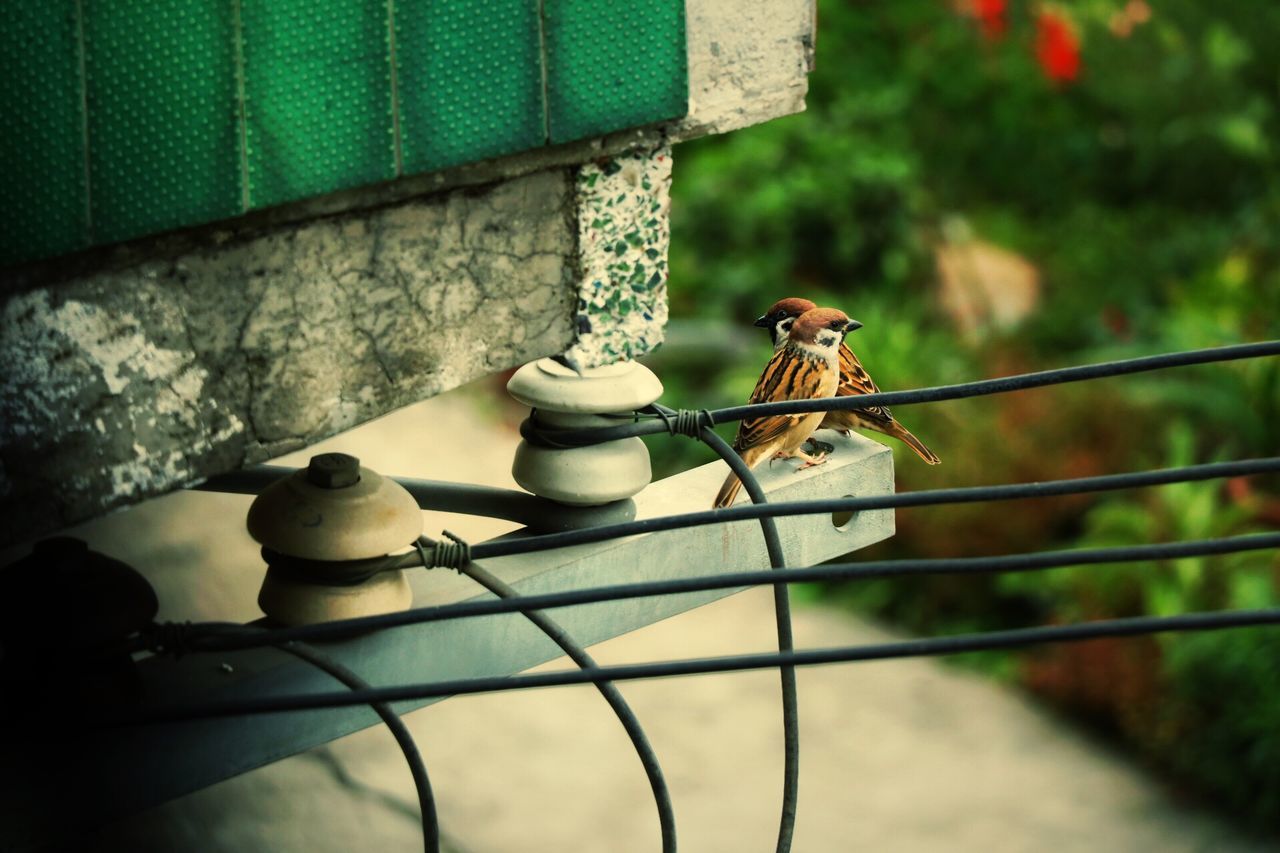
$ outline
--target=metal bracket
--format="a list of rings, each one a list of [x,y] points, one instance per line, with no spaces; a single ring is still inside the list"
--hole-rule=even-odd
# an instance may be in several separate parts
[[[5,766],[0,776],[0,849],[22,848],[34,838],[48,842],[67,830],[65,802],[77,802],[76,814],[92,825],[146,808],[378,723],[370,709],[355,707],[84,733],[83,740],[42,743],[32,751],[29,731],[3,734]],[[768,567],[758,523],[747,521],[646,534],[590,545],[483,561],[484,567],[523,594]],[[522,615],[512,614],[410,626],[325,645],[326,652],[373,684],[514,673],[559,657],[561,651]],[[142,660],[138,667],[148,702],[167,702],[332,690],[330,679],[274,648],[223,655]],[[792,461],[761,468],[761,484],[772,500],[885,494],[894,491],[891,450],[867,439],[824,434],[837,447],[828,464],[797,472]],[[860,549],[893,535],[893,511],[876,509],[852,517],[802,516],[777,519],[789,565],[811,565]],[[652,598],[619,600],[558,609],[554,617],[585,646],[613,637],[731,594],[730,589]],[[638,518],[706,509],[725,474],[724,463],[714,462],[652,484],[634,497]],[[410,572],[415,607],[488,596],[463,577],[444,572]],[[428,702],[398,703],[401,713]]]

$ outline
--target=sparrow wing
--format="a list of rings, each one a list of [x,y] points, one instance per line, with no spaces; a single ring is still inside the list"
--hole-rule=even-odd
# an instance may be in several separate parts
[[[818,362],[798,357],[786,348],[777,352],[766,366],[748,402],[752,404],[797,399],[808,399],[819,395],[823,368]],[[740,452],[776,440],[803,418],[805,414],[745,418],[740,422],[733,447]]]
[[[879,389],[857,357],[847,345],[842,343],[839,350],[840,380],[837,396],[857,396],[878,393]],[[876,420],[892,421],[893,417],[887,407],[878,406],[857,410]]]
[[[802,415],[785,415],[746,419],[740,422],[733,446],[735,450],[741,452],[776,440],[801,419]]]
[[[928,464],[939,464],[940,458],[904,427],[894,419],[888,407],[872,406],[862,409],[829,412],[821,426],[844,430],[855,428],[871,429],[898,438],[906,443]],[[842,344],[839,352],[841,372],[837,396],[857,396],[879,392],[878,388],[858,359],[846,345]]]

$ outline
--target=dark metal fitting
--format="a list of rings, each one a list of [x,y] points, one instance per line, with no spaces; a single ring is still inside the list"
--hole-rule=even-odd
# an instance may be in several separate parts
[[[314,455],[309,462],[306,476],[309,483],[324,489],[340,489],[354,485],[360,481],[360,462],[358,458],[348,454],[337,452]]]

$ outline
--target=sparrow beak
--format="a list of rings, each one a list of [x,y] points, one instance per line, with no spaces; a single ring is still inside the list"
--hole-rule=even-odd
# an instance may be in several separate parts
[[[764,315],[756,319],[753,324],[755,327],[769,328],[772,324],[768,315]]]
[[[845,328],[845,334],[852,332],[862,328],[863,324],[858,321],[850,319]]]

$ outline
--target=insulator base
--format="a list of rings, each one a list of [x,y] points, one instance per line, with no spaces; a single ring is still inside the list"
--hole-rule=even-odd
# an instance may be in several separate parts
[[[412,606],[412,592],[403,570],[383,571],[360,583],[337,586],[291,580],[269,566],[257,601],[264,613],[274,621],[290,626],[321,623],[335,620],[403,611]]]

